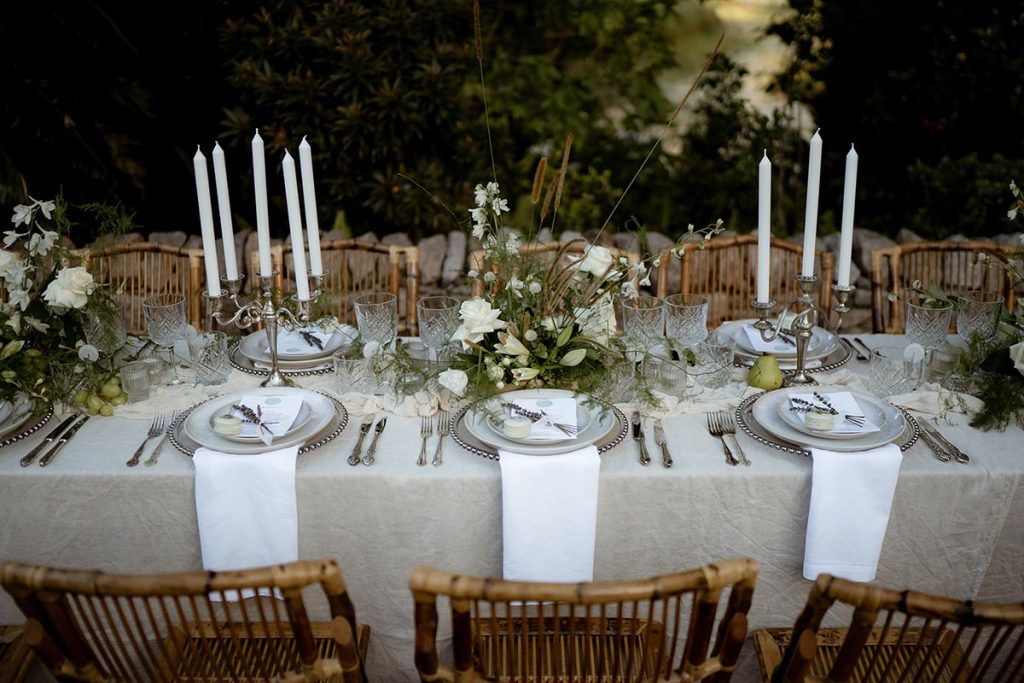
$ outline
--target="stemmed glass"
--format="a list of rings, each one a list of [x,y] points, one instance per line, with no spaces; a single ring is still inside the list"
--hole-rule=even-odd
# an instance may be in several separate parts
[[[460,302],[457,298],[448,296],[431,296],[420,298],[417,302],[417,312],[420,338],[424,345],[433,352],[434,360],[440,360],[440,350],[450,343],[451,338],[459,324],[459,314]]]
[[[969,344],[972,336],[976,333],[985,341],[992,339],[997,334],[1002,306],[1005,298],[999,293],[991,291],[969,291],[961,293],[958,297],[956,328],[958,335]]]
[[[376,341],[382,348],[390,345],[397,336],[397,298],[393,293],[373,292],[356,297],[354,301],[354,306],[358,330],[364,342]]]
[[[148,297],[143,302],[143,313],[150,339],[159,346],[165,347],[170,351],[172,371],[172,378],[166,386],[174,386],[184,384],[178,374],[178,360],[174,350],[174,345],[185,336],[187,322],[184,296],[175,294],[164,294]]]
[[[687,294],[673,294],[665,298],[666,335],[669,339],[685,347],[689,347],[699,344],[707,338],[708,333],[707,328],[708,299],[705,295]]]

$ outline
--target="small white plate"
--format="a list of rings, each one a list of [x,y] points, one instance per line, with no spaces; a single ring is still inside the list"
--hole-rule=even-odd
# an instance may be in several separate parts
[[[878,432],[858,433],[813,430],[807,427],[799,415],[789,409],[788,395],[787,399],[778,403],[778,411],[784,422],[791,427],[804,434],[828,439],[847,440],[860,437]],[[863,415],[880,430],[884,428],[887,419],[885,412],[873,403],[867,404],[857,399],[858,405]],[[856,400],[858,395],[854,392],[850,392]],[[796,393],[806,393],[806,390],[800,390]]]
[[[304,399],[297,415],[291,426],[282,434],[274,436],[271,445],[276,445],[302,427],[312,418],[312,410]],[[263,443],[259,436],[253,435],[227,435],[218,433],[218,436],[240,443]],[[229,404],[222,413],[216,413],[210,416],[209,422],[211,430],[213,431],[215,418],[223,414],[236,414]]]
[[[576,421],[577,436],[552,439],[548,438],[539,439],[527,437],[523,438],[510,436],[503,430],[501,419],[494,413],[507,414],[507,410],[499,404],[503,402],[512,402],[516,399],[503,396],[501,400],[493,402],[487,408],[479,411],[487,415],[486,425],[496,434],[508,440],[518,443],[536,445],[561,443],[568,441],[575,441],[585,432],[591,421],[590,412],[579,400],[576,405],[577,411]]]
[[[185,436],[200,445],[220,452],[239,454],[254,454],[301,444],[312,438],[327,426],[335,416],[336,410],[333,402],[325,396],[305,389],[281,387],[277,388],[268,387],[249,390],[211,400],[199,405],[191,412],[182,425]],[[260,395],[286,395],[293,393],[300,395],[309,406],[312,415],[303,426],[284,437],[277,437],[270,447],[260,441],[243,443],[239,443],[214,432],[211,426],[211,418],[228,410],[230,406],[247,396]]]
[[[814,327],[808,346],[806,356],[806,360],[818,360],[832,353],[837,347],[840,342],[838,337],[832,333],[820,327]],[[734,336],[737,348],[749,355],[760,356],[761,352],[754,349],[743,327],[749,323],[745,323],[738,326]],[[781,361],[786,360],[796,361],[796,349],[795,344],[785,351],[777,351],[772,354]]]
[[[288,356],[279,352],[278,359],[279,367],[291,369],[303,369],[322,364],[330,360],[330,356],[348,345],[352,341],[346,330],[336,331],[325,344],[323,350],[313,349],[305,354]],[[265,331],[258,331],[241,338],[239,345],[239,352],[244,356],[255,362],[269,364],[271,360],[267,339]]]

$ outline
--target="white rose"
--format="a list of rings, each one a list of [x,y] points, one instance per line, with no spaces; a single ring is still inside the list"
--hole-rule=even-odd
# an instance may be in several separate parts
[[[1014,364],[1015,369],[1024,376],[1024,341],[1015,344],[1009,348],[1010,357]]]
[[[92,276],[84,267],[65,267],[58,272],[57,276],[47,287],[43,295],[44,300],[52,306],[80,309],[86,306],[88,302],[88,296],[96,287]]]
[[[21,272],[19,266],[19,259],[14,253],[7,250],[0,250],[0,278],[7,280]]]
[[[365,343],[362,350],[363,356],[366,359],[371,359],[380,351],[381,347],[379,342],[371,340]]]
[[[607,274],[610,278],[614,276],[610,271],[614,263],[614,259],[609,249],[596,245],[591,245],[586,248],[582,258],[576,262],[576,266],[579,271],[583,273],[589,273],[596,277],[601,277]]]
[[[475,298],[462,303],[460,309],[460,318],[462,322],[453,335],[451,341],[461,341],[464,350],[468,350],[470,346],[467,342],[479,343],[485,334],[506,328],[506,323],[500,319],[501,311],[492,308],[489,302],[479,298]]]
[[[441,386],[447,389],[457,396],[462,396],[468,383],[468,377],[464,371],[456,369],[448,369],[438,375],[438,381]]]

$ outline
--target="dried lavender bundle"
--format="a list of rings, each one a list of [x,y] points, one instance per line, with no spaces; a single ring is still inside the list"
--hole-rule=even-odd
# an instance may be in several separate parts
[[[323,350],[324,348],[323,342],[317,337],[308,331],[306,330],[300,330],[299,332],[303,339],[311,346],[318,348],[319,350]]]

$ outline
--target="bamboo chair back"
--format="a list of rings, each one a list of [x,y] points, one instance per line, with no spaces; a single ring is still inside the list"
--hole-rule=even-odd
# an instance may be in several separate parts
[[[922,242],[899,245],[873,251],[871,255],[871,270],[873,321],[873,330],[877,333],[902,334],[905,328],[904,291],[909,292],[914,281],[919,281],[926,286],[936,284],[949,294],[965,290],[989,290],[1003,292],[1007,309],[1012,311],[1015,297],[1012,276],[993,259],[992,265],[979,261],[978,254],[985,251],[1006,255],[1006,249],[993,242],[963,242]],[[889,301],[890,292],[897,295],[897,301]]]
[[[686,294],[705,294],[708,298],[708,326],[713,328],[725,321],[757,317],[751,303],[756,295],[757,237],[753,233],[729,238],[718,238],[702,243],[702,247],[688,247],[683,258],[673,255],[662,260],[657,275],[657,296],[662,298],[677,291]],[[803,246],[776,239],[771,241],[770,256],[771,267],[770,295],[780,307],[796,299],[799,293],[794,277],[801,272]],[[835,262],[833,253],[819,250],[816,257],[816,267],[821,279],[819,304],[827,311],[831,308],[831,288]],[[673,269],[679,269],[678,285],[673,287],[676,281]]]
[[[571,258],[582,255],[590,244],[587,240],[579,239],[567,243],[553,242],[533,242],[520,245],[519,252],[524,258],[550,265],[556,258],[561,258],[563,266],[569,264]],[[491,267],[486,262],[485,251],[477,250],[470,254],[470,269],[482,274],[486,269]],[[639,254],[614,247],[607,247],[615,262],[624,256],[629,263],[638,263],[640,259]],[[478,278],[472,281],[472,296],[482,296],[484,289],[484,283],[482,279]]]
[[[123,299],[128,333],[145,336],[146,328],[142,307],[143,299],[160,294],[179,294],[185,297],[187,319],[198,329],[206,328],[202,310],[203,274],[203,250],[140,242],[103,248],[75,250],[70,255],[90,272],[97,283],[108,284],[114,289],[123,286]]]
[[[899,592],[821,574],[813,585],[805,607],[796,620],[789,643],[772,675],[772,682],[849,681],[998,681],[1021,680],[1024,668],[1024,604],[989,604],[955,600],[909,591]],[[818,654],[819,642],[835,640],[820,637],[819,628],[824,616],[836,602],[853,607],[849,628],[838,631],[842,636],[828,656]]]
[[[415,602],[416,647],[415,662],[422,681],[487,682],[511,683],[693,681],[707,678],[718,681],[729,680],[747,632],[747,617],[757,573],[757,562],[739,558],[676,574],[636,581],[567,584],[516,582],[460,576],[423,567],[416,569],[409,580]],[[440,664],[437,649],[438,616],[437,597],[446,596],[450,601],[453,664]],[[729,596],[715,634],[714,626],[720,598],[728,588]]]
[[[362,666],[356,644],[356,618],[340,571],[333,559],[233,572],[199,572],[144,576],[116,576],[94,571],[62,570],[7,561],[0,569],[0,582],[27,617],[24,636],[53,674],[62,680],[97,682],[231,681],[248,680],[314,681],[323,680],[354,682],[362,681]],[[323,589],[331,614],[330,637],[317,639],[308,618],[302,589],[318,584]]]
[[[398,333],[404,335],[417,335],[416,303],[419,297],[419,249],[414,246],[402,246],[361,242],[353,240],[334,240],[321,243],[321,254],[326,275],[323,292],[317,306],[321,314],[336,316],[341,322],[355,325],[353,299],[362,294],[376,291],[394,293],[398,299]],[[291,244],[271,247],[271,256],[275,272],[279,274],[277,285],[282,292],[289,293],[294,292],[294,269]],[[253,252],[250,271],[254,273],[258,272],[258,252]]]

